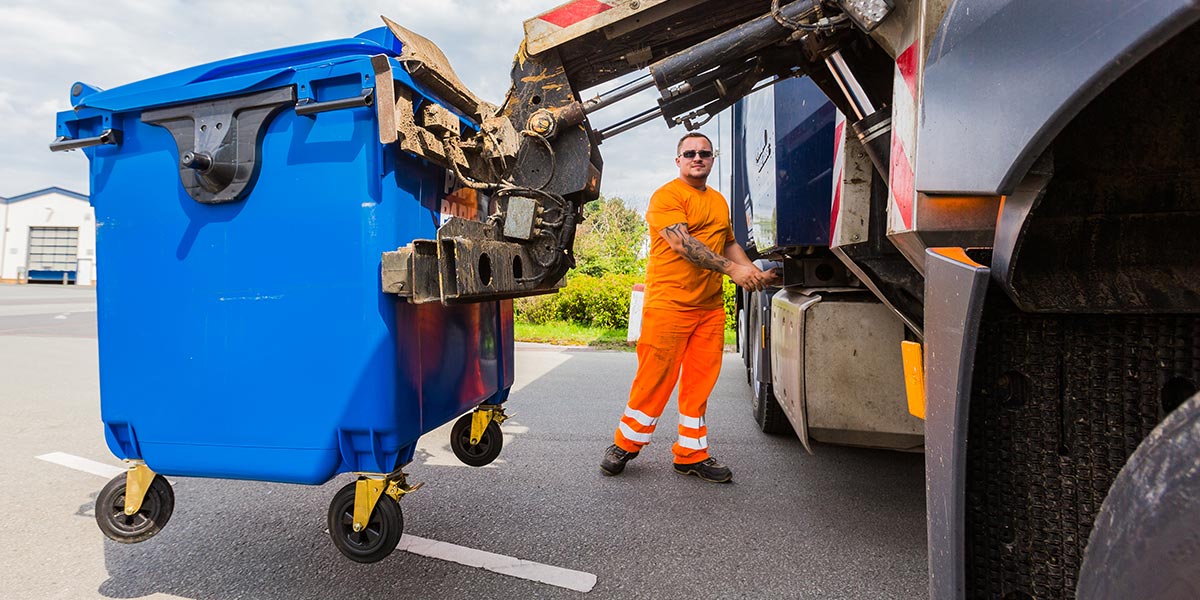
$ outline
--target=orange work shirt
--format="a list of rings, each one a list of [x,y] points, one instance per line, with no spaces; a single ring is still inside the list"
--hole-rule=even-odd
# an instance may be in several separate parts
[[[722,280],[723,274],[696,266],[672,249],[659,232],[664,228],[677,223],[685,223],[691,236],[721,257],[727,244],[735,242],[726,199],[710,186],[701,192],[677,178],[655,191],[651,198],[646,214],[651,244],[646,277],[645,308],[687,310],[721,308],[723,304],[722,293]]]

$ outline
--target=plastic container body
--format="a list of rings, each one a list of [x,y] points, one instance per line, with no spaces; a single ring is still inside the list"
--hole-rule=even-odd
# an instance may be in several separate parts
[[[120,144],[88,147],[100,266],[97,291],[102,418],[109,447],[118,458],[141,459],[160,474],[319,484],[347,471],[386,473],[411,460],[417,438],[482,402],[503,402],[514,377],[511,301],[455,306],[409,304],[380,290],[380,256],[416,238],[434,238],[444,200],[451,191],[445,170],[380,142],[375,106],[359,106],[300,116],[289,103],[266,120],[259,134],[255,177],[239,200],[213,204],[198,202],[185,188],[179,164],[184,151],[167,128],[142,121],[151,110],[283,88],[318,101],[350,97],[373,86],[370,54],[396,54],[397,44],[377,44],[365,38],[266,53],[197,68],[82,98],[76,111],[59,115],[59,134],[84,137],[109,128],[121,131]],[[415,86],[397,65],[397,85]]]

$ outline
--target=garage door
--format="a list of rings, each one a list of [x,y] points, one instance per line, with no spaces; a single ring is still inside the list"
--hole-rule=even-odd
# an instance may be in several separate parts
[[[30,279],[51,279],[60,280],[65,273],[70,279],[74,276],[77,264],[79,231],[77,227],[30,227],[29,250],[27,265],[27,272]]]

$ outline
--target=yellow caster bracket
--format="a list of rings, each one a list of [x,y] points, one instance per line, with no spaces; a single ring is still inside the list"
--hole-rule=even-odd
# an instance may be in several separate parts
[[[499,424],[510,418],[505,414],[502,405],[481,405],[473,411],[459,418],[451,429],[450,441],[453,452],[464,464],[477,467],[484,466],[494,461],[501,451],[503,439]]]
[[[399,503],[401,497],[420,488],[421,484],[409,486],[405,472],[398,470],[389,474],[359,473],[359,480],[347,484],[338,491],[331,502],[327,518],[330,535],[336,548],[349,559],[361,563],[374,563],[386,557],[397,547],[403,531],[403,515]]]
[[[405,495],[413,492],[423,487],[423,482],[410,486],[407,482],[407,475],[401,471],[396,472],[382,477],[362,474],[355,484],[353,523],[352,527],[354,532],[360,532],[365,529],[376,506],[381,496],[385,494],[397,502]]]
[[[137,514],[141,508],[151,484],[157,475],[142,462],[131,462],[125,474],[126,481],[124,514],[131,516]]]
[[[490,423],[494,422],[499,425],[509,418],[505,413],[502,405],[480,405],[471,415],[470,445],[475,445],[479,444],[481,439],[485,434],[487,428]]]
[[[127,461],[128,467],[125,473],[111,479],[97,496],[95,514],[97,523],[102,532],[112,540],[123,543],[135,543],[143,541],[155,535],[165,526],[174,509],[174,493],[166,479],[152,471],[142,461]]]

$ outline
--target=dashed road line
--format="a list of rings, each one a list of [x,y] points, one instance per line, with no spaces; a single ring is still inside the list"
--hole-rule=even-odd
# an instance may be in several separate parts
[[[38,459],[83,472],[107,478],[111,478],[126,472],[125,468],[112,465],[61,452],[54,452],[35,457]]]
[[[411,553],[487,570],[510,576],[539,582],[580,592],[589,592],[595,585],[598,579],[594,574],[557,567],[429,539],[403,534],[398,548]]]

